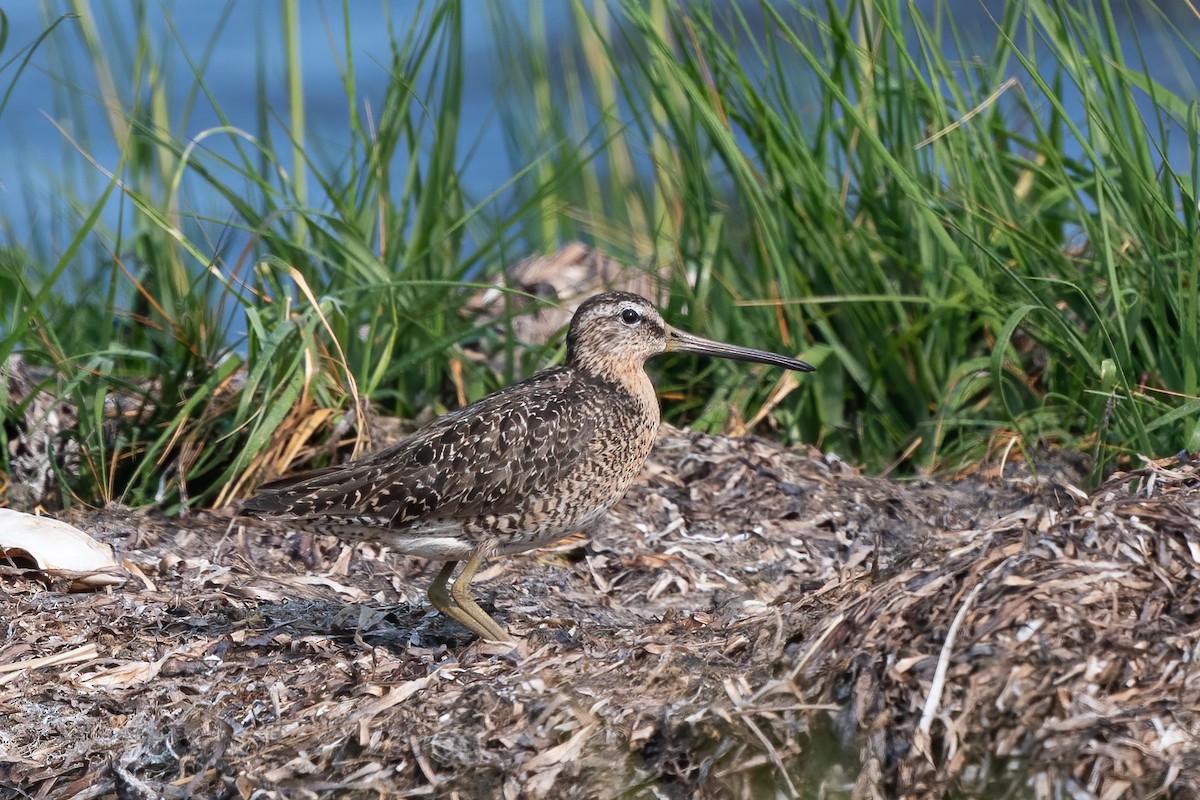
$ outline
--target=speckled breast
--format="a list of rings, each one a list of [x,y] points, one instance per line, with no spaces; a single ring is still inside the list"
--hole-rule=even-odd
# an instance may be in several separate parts
[[[496,519],[500,529],[511,526],[508,536],[501,533],[497,552],[517,552],[546,545],[598,522],[626,493],[641,472],[656,440],[659,423],[659,407],[652,387],[647,377],[644,386],[631,393],[625,386],[590,387],[586,399],[575,401],[593,422],[590,432],[580,440],[578,456],[569,467],[560,471],[555,480],[529,494],[520,511],[506,520]]]

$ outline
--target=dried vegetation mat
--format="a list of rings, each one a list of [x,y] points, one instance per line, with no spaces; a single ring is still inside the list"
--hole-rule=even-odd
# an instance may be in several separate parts
[[[395,556],[374,545],[229,524],[229,517],[206,515],[180,520],[113,510],[70,518],[116,546],[132,576],[121,589],[70,595],[16,565],[3,566],[0,678],[0,796],[42,798],[569,797],[1098,797],[1195,796],[1200,789],[1200,683],[1195,666],[1200,627],[1200,479],[1190,462],[1148,465],[1086,496],[1067,471],[998,475],[951,483],[869,480],[835,459],[750,438],[731,439],[669,431],[638,486],[597,529],[550,550],[497,561],[477,579],[477,596],[524,640],[516,650],[479,643],[457,625],[430,613],[423,593],[437,565]]]

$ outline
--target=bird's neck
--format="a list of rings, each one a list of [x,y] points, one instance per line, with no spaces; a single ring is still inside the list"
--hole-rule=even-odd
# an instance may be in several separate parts
[[[580,370],[591,379],[609,384],[617,388],[623,395],[627,395],[634,404],[643,409],[646,414],[657,418],[659,411],[658,395],[650,378],[643,367],[615,369],[605,369],[602,365],[594,365]]]
[[[647,413],[657,419],[659,414],[659,402],[655,388],[649,376],[644,369],[639,368],[626,374],[621,382],[622,386]]]

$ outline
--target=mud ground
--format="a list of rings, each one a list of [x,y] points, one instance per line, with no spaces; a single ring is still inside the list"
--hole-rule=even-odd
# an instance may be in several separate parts
[[[1096,797],[1193,796],[1200,757],[1200,681],[1195,672],[1200,613],[1191,584],[1198,582],[1200,483],[1187,463],[1085,494],[1069,465],[1030,471],[1017,462],[958,483],[864,478],[835,457],[748,437],[734,440],[667,429],[639,483],[600,526],[549,549],[495,561],[473,584],[482,605],[521,639],[516,649],[480,642],[465,629],[431,611],[424,593],[438,566],[363,543],[239,524],[218,513],[175,519],[117,509],[70,515],[67,519],[113,545],[132,574],[123,588],[72,594],[18,564],[0,565],[0,798],[564,798],[1050,796]]]

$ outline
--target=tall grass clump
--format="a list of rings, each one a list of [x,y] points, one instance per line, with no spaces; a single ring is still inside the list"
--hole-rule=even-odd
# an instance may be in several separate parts
[[[809,353],[821,369],[773,414],[784,435],[819,442],[876,470],[897,467],[927,471],[965,468],[988,455],[1033,455],[1044,445],[1080,447],[1097,456],[1094,468],[1200,445],[1197,393],[1197,105],[1153,80],[1144,47],[1173,53],[1185,88],[1200,72],[1196,47],[1152,7],[1131,35],[1139,50],[1126,54],[1110,4],[1008,2],[1001,17],[987,21],[989,48],[973,47],[943,2],[925,17],[903,2],[853,0],[847,3],[621,4],[616,23],[577,4],[577,50],[606,54],[574,77],[600,104],[581,140],[594,144],[594,183],[608,173],[610,193],[585,206],[564,193],[562,204],[598,237],[636,245],[637,255],[679,264],[672,301],[702,328],[729,338]],[[745,394],[726,366],[697,374],[670,373],[689,413],[719,427]],[[553,197],[558,187],[529,177],[530,192]],[[632,175],[621,168],[632,151],[647,167]]]
[[[370,397],[378,410],[410,416],[438,402],[450,385],[452,345],[479,332],[458,314],[463,282],[482,249],[494,246],[494,226],[478,224],[459,183],[458,121],[462,98],[462,11],[457,3],[440,3],[399,21],[383,16],[392,33],[387,94],[369,107],[357,94],[352,42],[345,40],[341,63],[350,150],[330,164],[305,146],[301,55],[294,35],[284,40],[288,104],[283,110],[269,107],[262,62],[255,79],[262,99],[256,129],[230,121],[205,76],[221,31],[198,54],[189,51],[171,26],[155,41],[142,3],[131,33],[80,6],[39,43],[62,82],[60,116],[70,119],[81,95],[106,107],[108,129],[87,136],[116,144],[120,162],[107,166],[93,156],[87,139],[71,137],[73,155],[103,176],[93,196],[76,196],[65,182],[55,224],[67,230],[66,246],[53,255],[32,231],[0,281],[13,283],[0,359],[15,353],[52,375],[44,385],[78,407],[84,455],[79,473],[61,477],[86,502],[161,502],[168,508],[227,499],[264,474],[303,461],[304,429],[316,440],[333,430],[329,410],[355,409],[353,397]],[[469,367],[453,373],[461,391],[475,395],[495,386],[496,378]],[[212,211],[188,209],[181,199],[189,188],[219,200]],[[200,103],[218,123],[197,133],[191,118]],[[166,96],[179,69],[188,74],[186,99]],[[285,31],[298,24],[295,3],[284,3]],[[10,432],[23,410],[12,406],[6,416]]]
[[[25,79],[24,65],[36,54],[57,79],[53,106],[69,165],[47,225],[23,232],[0,220],[0,361],[19,353],[45,386],[79,409],[80,465],[63,473],[64,501],[157,503],[170,510],[229,501],[266,474],[319,462],[359,423],[368,397],[377,411],[409,417],[475,397],[536,367],[538,356],[510,361],[507,375],[463,356],[462,343],[498,334],[461,313],[471,288],[518,258],[580,238],[670,276],[669,318],[710,336],[803,356],[820,370],[802,381],[740,366],[667,361],[659,373],[668,417],[714,430],[752,425],[790,441],[812,441],[874,471],[939,472],[1060,445],[1094,454],[1096,472],[1136,457],[1200,448],[1196,347],[1200,112],[1188,93],[1155,79],[1144,49],[1172,50],[1182,76],[1200,74],[1197,48],[1159,12],[1146,8],[1158,28],[1127,53],[1110,5],[1011,0],[987,26],[987,47],[968,36],[944,2],[923,16],[901,0],[570,3],[573,27],[552,37],[534,0],[524,18],[492,5],[487,19],[495,44],[496,118],[504,129],[511,179],[490,195],[475,198],[464,188],[473,160],[498,156],[459,149],[467,75],[463,18],[475,4],[430,1],[402,18],[377,9],[392,42],[386,58],[364,65],[349,33],[352,4],[320,21],[291,0],[280,5],[282,37],[259,52],[282,52],[284,100],[274,103],[266,55],[254,67],[257,119],[232,119],[207,74],[219,51],[221,28],[199,49],[138,3],[132,27],[117,25],[83,2],[25,42],[0,35],[0,89]],[[301,25],[327,25],[343,85],[345,148],[324,152],[309,135]],[[361,69],[387,70],[383,97],[360,96]],[[24,408],[6,402],[4,436],[18,435]],[[81,125],[85,104],[105,108],[103,130]]]

